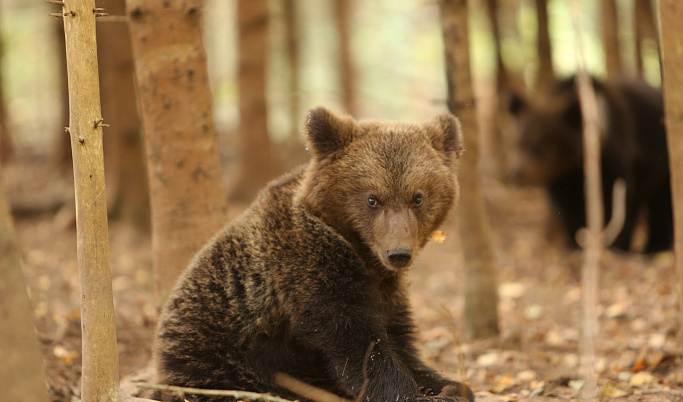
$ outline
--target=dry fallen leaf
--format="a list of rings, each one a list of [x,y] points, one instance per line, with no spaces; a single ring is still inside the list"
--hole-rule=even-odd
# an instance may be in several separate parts
[[[518,373],[517,374],[516,379],[521,382],[529,382],[536,379],[536,372],[532,370],[525,370]]]
[[[612,398],[617,398],[626,397],[629,393],[620,389],[607,384],[601,391],[602,396]]]
[[[633,365],[631,369],[632,372],[639,372],[645,370],[647,367],[647,362],[644,358],[640,357]]]
[[[650,373],[645,371],[641,371],[633,375],[629,381],[629,385],[636,387],[640,387],[656,382],[656,378]]]
[[[53,348],[53,352],[56,357],[63,363],[67,366],[72,366],[74,359],[79,357],[79,352],[69,350],[60,345],[58,345]]]
[[[443,243],[445,240],[447,236],[445,233],[439,230],[435,230],[432,234],[431,237],[433,241],[439,244]]]

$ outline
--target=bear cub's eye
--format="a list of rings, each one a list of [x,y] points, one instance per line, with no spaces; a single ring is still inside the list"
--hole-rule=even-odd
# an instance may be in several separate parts
[[[424,201],[424,198],[422,194],[418,193],[414,195],[413,202],[414,206],[418,207],[423,205]]]
[[[369,196],[367,199],[367,203],[369,207],[376,208],[379,204],[379,202],[375,196]]]

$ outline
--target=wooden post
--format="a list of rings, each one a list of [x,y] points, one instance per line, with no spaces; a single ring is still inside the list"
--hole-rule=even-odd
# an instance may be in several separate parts
[[[71,142],[74,173],[81,308],[82,346],[83,365],[82,370],[82,392],[81,397],[83,401],[115,401],[118,393],[119,372],[111,279],[109,265],[108,232],[103,160],[102,135],[103,120],[101,115],[95,23],[97,10],[94,0],[66,0],[62,7],[65,33],[69,98],[69,130]]]

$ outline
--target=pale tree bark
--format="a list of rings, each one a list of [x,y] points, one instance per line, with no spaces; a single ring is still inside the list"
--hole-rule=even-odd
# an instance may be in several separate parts
[[[221,170],[213,116],[205,52],[201,35],[200,17],[201,1],[170,2],[162,0],[127,0],[126,4],[134,57],[136,80],[146,142],[147,166],[152,214],[153,265],[155,282],[155,302],[159,308],[170,292],[176,280],[195,254],[226,222],[227,204]]]
[[[498,302],[496,269],[491,241],[491,233],[480,183],[478,164],[478,132],[471,75],[468,39],[468,0],[441,0],[441,21],[444,40],[449,110],[460,118],[463,127],[465,154],[462,158],[459,172],[460,190],[457,218],[461,241],[465,267],[465,317],[468,330],[474,338],[494,336],[499,334],[497,307]]]
[[[0,388],[6,401],[28,401],[45,402],[49,401],[42,358],[34,322],[34,317],[27,291],[22,269],[21,252],[15,235],[9,208],[0,177],[0,296],[0,325],[3,329],[0,333],[0,355],[2,359],[0,366]]]
[[[538,29],[537,44],[537,48],[539,63],[538,73],[536,79],[536,88],[542,90],[549,87],[554,79],[554,73],[552,61],[552,54],[550,41],[547,6],[547,0],[535,0]]]
[[[601,14],[603,41],[605,52],[605,58],[608,77],[615,77],[620,75],[622,71],[622,67],[620,50],[618,36],[618,21],[617,10],[615,0],[601,0]]]
[[[297,0],[283,0],[285,38],[287,50],[288,80],[288,88],[289,94],[288,98],[289,114],[291,125],[289,137],[291,141],[299,141],[300,136],[299,129],[299,122],[301,121],[299,87],[299,60],[300,56],[299,47],[299,22],[297,4]]]
[[[656,24],[652,7],[652,4],[650,0],[635,0],[634,6],[635,6],[634,18],[635,26],[635,37],[636,67],[639,76],[642,76],[645,68],[642,50],[644,40],[649,39],[655,42],[655,45],[658,45],[658,38]]]
[[[340,73],[342,96],[342,102],[347,113],[355,116],[357,113],[356,99],[354,87],[355,81],[355,71],[350,46],[350,19],[352,0],[334,0],[335,19],[339,40],[339,53]]]
[[[60,168],[71,169],[72,165],[72,160],[70,140],[70,136],[64,133],[64,126],[68,126],[69,116],[69,98],[67,80],[66,53],[59,52],[57,66],[59,71],[60,83],[60,92],[59,115],[63,120],[63,124],[57,127],[56,134],[57,138],[54,157],[54,163]],[[65,48],[65,37],[63,24],[55,24],[54,33],[56,35],[59,48]]]
[[[119,371],[111,280],[109,266],[108,232],[102,145],[102,125],[96,44],[94,0],[67,0],[63,6],[69,97],[69,128],[73,160],[77,227],[78,259],[81,301],[82,355],[82,401],[112,401],[117,397]]]
[[[573,24],[579,63],[579,70],[577,76],[577,87],[583,124],[583,143],[584,155],[583,166],[585,181],[585,202],[587,227],[584,231],[586,242],[582,244],[584,261],[581,270],[582,292],[582,336],[580,342],[581,371],[584,383],[581,393],[581,400],[592,401],[597,398],[597,374],[595,368],[596,339],[599,327],[597,309],[599,303],[598,290],[598,274],[600,267],[600,258],[604,248],[603,243],[604,213],[602,193],[600,126],[597,98],[586,67],[586,55],[583,45],[581,31],[581,12],[579,0],[573,0],[571,4]]]
[[[265,77],[270,19],[268,0],[238,0],[239,63],[238,80],[240,122],[239,129],[241,148],[238,176],[236,183],[231,191],[232,198],[249,202],[263,186],[274,177],[275,173],[267,124],[267,104],[265,88]]]
[[[115,22],[98,23],[97,30],[102,98],[102,114],[112,126],[104,128],[104,139],[106,182],[108,193],[110,216],[145,230],[149,228],[150,222],[149,195],[146,176],[143,143],[135,92],[131,44],[127,24]],[[125,0],[108,0],[106,12],[113,16],[119,17],[125,15]]]
[[[670,165],[673,203],[675,240],[674,247],[679,299],[679,314],[678,348],[679,354],[683,352],[683,73],[680,67],[683,63],[683,25],[679,22],[683,21],[683,3],[679,0],[660,0],[659,10],[661,22],[660,40],[665,108],[665,117]]]

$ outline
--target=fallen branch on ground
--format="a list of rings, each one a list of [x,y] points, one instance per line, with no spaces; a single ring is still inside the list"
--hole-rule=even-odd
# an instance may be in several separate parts
[[[175,393],[181,397],[187,394],[211,396],[231,396],[240,399],[245,399],[254,401],[277,402],[296,402],[268,394],[264,394],[252,392],[229,390],[206,389],[183,387],[159,384],[137,384],[137,387],[142,388],[151,389]]]
[[[318,402],[353,402],[328,391],[309,384],[299,380],[284,373],[279,372],[274,375],[275,382],[277,385],[305,398]]]

